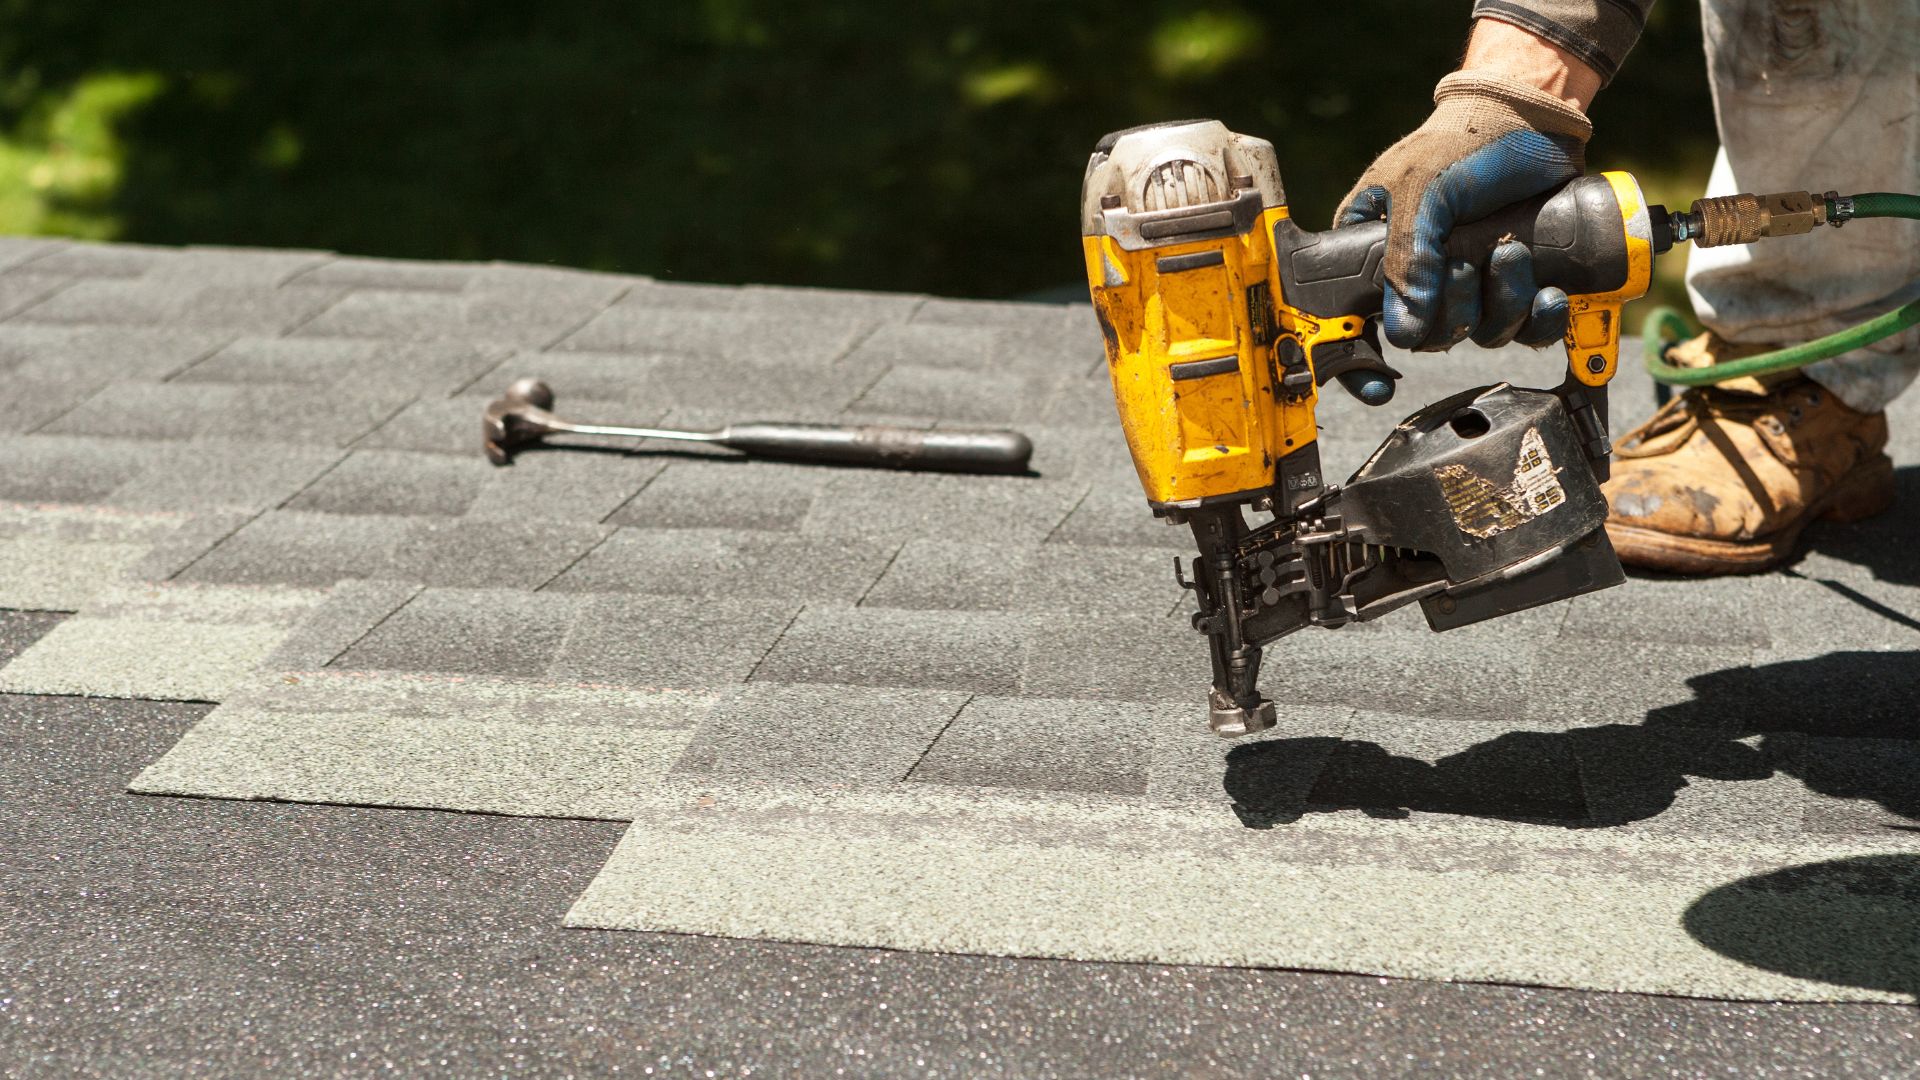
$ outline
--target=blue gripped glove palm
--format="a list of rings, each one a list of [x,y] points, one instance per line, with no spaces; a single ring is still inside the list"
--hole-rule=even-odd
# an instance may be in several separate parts
[[[1388,222],[1382,321],[1387,341],[1404,349],[1444,350],[1470,335],[1477,344],[1492,347],[1516,340],[1538,348],[1561,339],[1567,326],[1567,295],[1557,288],[1536,289],[1531,256],[1524,244],[1510,241],[1497,245],[1482,267],[1448,257],[1443,246],[1451,229],[1553,188],[1581,174],[1591,126],[1584,114],[1558,97],[1511,79],[1464,71],[1442,78],[1435,91],[1436,110],[1421,127],[1384,152],[1367,170],[1336,214],[1335,227],[1382,218]]]

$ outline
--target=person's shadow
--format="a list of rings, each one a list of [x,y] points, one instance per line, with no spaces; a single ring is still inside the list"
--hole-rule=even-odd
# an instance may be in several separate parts
[[[1376,743],[1352,740],[1280,739],[1244,745],[1228,753],[1224,784],[1244,825],[1264,829],[1315,812],[1357,808],[1378,816],[1402,816],[1411,811],[1522,821],[1576,828],[1604,827],[1649,818],[1666,810],[1692,777],[1737,781],[1765,779],[1779,772],[1794,776],[1813,790],[1834,797],[1871,800],[1893,814],[1920,822],[1920,772],[1873,752],[1878,744],[1797,736],[1838,736],[1920,741],[1920,650],[1893,652],[1837,652],[1823,657],[1705,673],[1688,680],[1694,700],[1650,711],[1643,724],[1607,724],[1556,732],[1508,732],[1432,762],[1393,754]],[[1309,788],[1283,781],[1303,757],[1326,758]]]

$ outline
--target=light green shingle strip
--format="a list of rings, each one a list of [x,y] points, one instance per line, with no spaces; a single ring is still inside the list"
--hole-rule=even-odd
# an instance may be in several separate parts
[[[137,513],[113,509],[0,503],[0,608],[76,611],[122,579],[126,571],[187,520],[182,515]]]
[[[217,701],[275,648],[286,634],[285,627],[266,625],[165,622],[134,618],[74,617],[60,624],[0,670],[0,692]]]
[[[324,595],[320,590],[148,584],[112,582],[101,585],[76,615],[60,624],[0,670],[0,692],[218,701],[259,666]]]
[[[663,778],[711,707],[712,695],[671,691],[647,692],[476,678],[323,673],[264,676],[206,718],[130,786],[139,793],[433,808],[505,814],[627,820],[637,792]]]
[[[1404,822],[1394,840],[1376,847],[1383,825],[1317,818],[1273,830],[1246,830],[1224,809],[1134,805],[901,786],[881,791],[702,786],[677,779],[643,794],[630,832],[567,918],[572,925],[963,953],[1335,970],[1428,979],[1498,982],[1745,999],[1905,1001],[1920,982],[1920,941],[1874,943],[1886,955],[1879,975],[1852,986],[1763,969],[1705,947],[1683,925],[1689,909],[1708,895],[1741,897],[1735,882],[1782,867],[1887,850],[1859,845],[1754,847],[1643,836],[1625,840],[1590,834],[1433,819]],[[1789,931],[1807,957],[1840,948],[1859,954],[1862,925],[1920,925],[1920,898],[1913,896],[1787,896],[1761,889],[1752,904],[1732,904],[1762,941]]]

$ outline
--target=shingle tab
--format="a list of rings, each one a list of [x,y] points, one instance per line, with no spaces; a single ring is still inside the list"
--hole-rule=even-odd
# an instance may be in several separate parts
[[[1181,595],[1172,574],[1171,559],[1156,551],[1134,548],[1102,548],[1055,545],[978,544],[928,539],[909,541],[861,603],[867,606],[931,609],[1140,614],[1166,611]]]
[[[340,669],[462,673],[532,677],[543,674],[560,649],[575,613],[576,598],[514,590],[429,589],[419,594],[348,649],[331,665]]]
[[[608,520],[613,524],[656,529],[735,529],[759,532],[794,532],[799,529],[828,476],[818,467],[742,459],[709,461],[674,461],[663,464],[656,478]]]
[[[281,503],[331,468],[343,455],[329,446],[294,445],[214,437],[145,448],[147,467],[107,496],[108,503],[133,509],[263,510]]]
[[[974,697],[926,751],[907,779],[917,782],[1033,790],[1145,795],[1156,717],[1136,707],[1073,701]]]
[[[309,286],[261,287],[215,285],[143,279],[80,281],[13,317],[23,322],[87,325],[167,325],[281,333],[303,325],[342,299],[342,290]]]
[[[776,779],[826,783],[882,783],[904,779],[967,699],[966,695],[925,690],[873,691],[834,687],[757,683],[723,695],[675,767],[677,774],[733,785],[756,780]]]
[[[286,387],[211,383],[150,383],[120,382],[110,384],[42,429],[50,433],[179,440],[202,436],[271,440],[346,448],[399,411],[413,398],[407,391],[376,388],[340,389],[321,396],[290,391]]]
[[[555,678],[633,686],[666,687],[714,687],[743,682],[799,610],[798,604],[780,606],[753,599],[610,595],[582,595],[571,630],[548,672]]]
[[[284,584],[325,588],[342,579],[375,576],[387,566],[395,550],[407,537],[414,522],[404,518],[320,514],[280,510],[267,512],[232,535],[179,574],[182,580],[243,584]]]
[[[558,345],[559,349],[593,351],[657,351],[696,356],[715,356],[754,361],[769,365],[823,366],[843,356],[872,325],[865,320],[723,311],[668,309],[643,306],[645,295],[638,290],[622,302],[606,309]]]
[[[864,608],[814,607],[803,610],[755,672],[754,678],[778,682],[904,687],[1000,694],[1016,692],[1021,683],[1020,650],[1033,629],[1019,617],[979,613],[926,613]]]
[[[776,603],[797,600],[856,601],[878,578],[897,546],[882,542],[845,541],[826,545],[789,535],[702,529],[656,529],[630,527],[622,528],[550,584],[552,590],[586,592],[632,592],[664,595],[747,598]]]
[[[439,339],[506,346],[542,347],[582,323],[603,305],[596,299],[527,296],[497,293],[455,293],[430,290],[355,291],[297,330],[298,336],[356,337],[411,342]]]

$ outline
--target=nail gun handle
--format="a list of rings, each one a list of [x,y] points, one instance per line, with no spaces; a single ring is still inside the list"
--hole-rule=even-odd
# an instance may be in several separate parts
[[[1633,189],[1631,201],[1622,198],[1616,173],[1577,178],[1555,191],[1512,205],[1484,219],[1455,227],[1445,245],[1449,256],[1483,265],[1497,243],[1510,236],[1532,250],[1536,284],[1560,288],[1571,296],[1610,294],[1630,285],[1633,275],[1628,242],[1633,233],[1648,226],[1631,177],[1624,180]],[[1286,218],[1275,229],[1285,304],[1319,318],[1378,315],[1382,300],[1382,268],[1388,227],[1385,221],[1372,221],[1323,232],[1307,232]]]
[[[1019,473],[1027,470],[1033,444],[1025,435],[1011,431],[978,431],[910,428],[879,425],[857,426],[767,422],[751,422],[728,426],[717,433],[719,444],[754,456],[795,461],[864,465],[909,470],[971,473]]]

